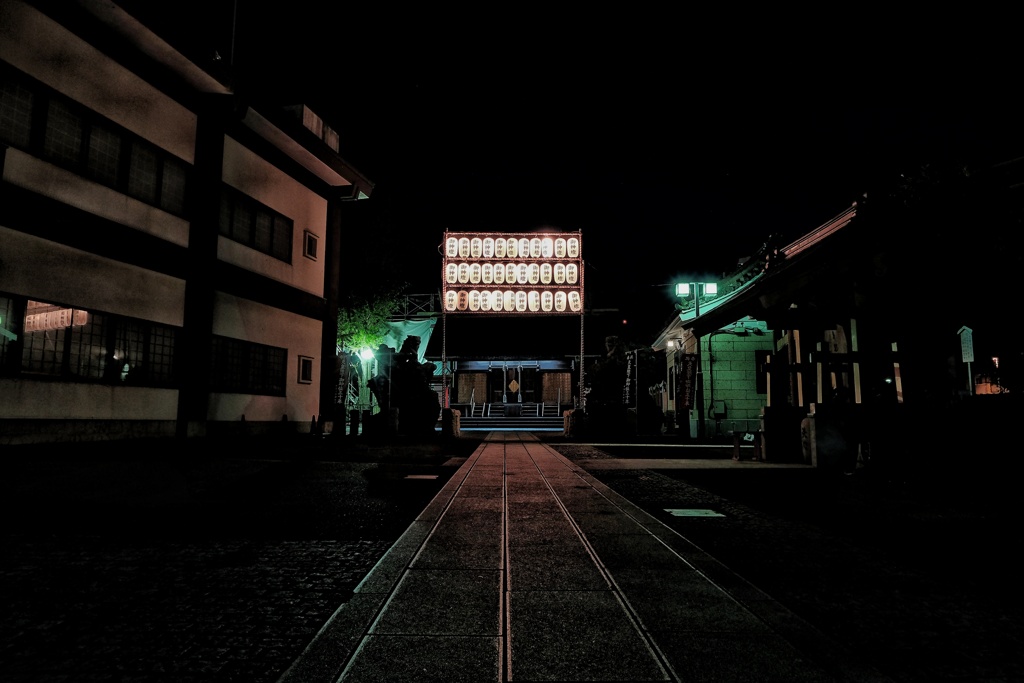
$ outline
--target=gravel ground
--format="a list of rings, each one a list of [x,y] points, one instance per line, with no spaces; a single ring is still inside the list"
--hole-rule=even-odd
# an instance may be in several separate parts
[[[0,679],[7,683],[91,683],[95,681],[201,683],[209,682],[272,683],[283,672],[478,444],[467,438],[451,444],[377,446],[372,444],[242,443],[187,457],[164,442],[109,445],[88,444],[8,449],[3,489],[4,549],[0,562]],[[436,475],[436,479],[404,479],[408,474]]]

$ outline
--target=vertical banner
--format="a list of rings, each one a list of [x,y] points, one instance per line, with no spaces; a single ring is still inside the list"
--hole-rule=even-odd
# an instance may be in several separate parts
[[[695,407],[696,374],[698,358],[696,354],[681,354],[681,363],[677,363],[676,383],[677,381],[676,394],[682,408],[690,410]]]

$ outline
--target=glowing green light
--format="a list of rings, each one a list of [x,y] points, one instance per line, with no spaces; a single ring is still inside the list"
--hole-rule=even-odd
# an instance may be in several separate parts
[[[703,296],[713,296],[717,295],[718,291],[717,283],[677,283],[675,292],[678,297],[687,297],[691,295],[691,285],[695,292],[700,288],[703,288]]]

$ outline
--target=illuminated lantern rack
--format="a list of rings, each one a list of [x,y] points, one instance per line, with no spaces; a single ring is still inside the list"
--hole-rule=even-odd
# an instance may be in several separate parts
[[[583,310],[583,268],[580,233],[445,233],[442,287],[445,313],[543,315],[580,315]]]

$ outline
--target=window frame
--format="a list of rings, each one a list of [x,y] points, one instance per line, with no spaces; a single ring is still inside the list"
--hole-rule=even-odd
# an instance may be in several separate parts
[[[18,315],[18,324],[8,326],[15,339],[6,338],[0,346],[0,377],[14,377],[45,381],[59,381],[120,386],[129,385],[176,389],[178,385],[176,354],[181,328],[142,319],[108,313],[75,305],[0,292],[0,308],[13,317]],[[28,315],[55,313],[69,316],[69,324],[57,327],[50,323],[45,328],[26,331]],[[115,362],[126,358],[129,369]],[[49,340],[50,352],[45,340]]]
[[[299,355],[297,358],[297,382],[300,384],[312,384],[314,377],[313,370],[314,358],[307,356]]]
[[[284,262],[291,264],[293,255],[294,222],[290,218],[274,210],[230,185],[223,183],[218,214],[218,230],[220,235]],[[269,237],[265,229],[269,227]]]
[[[275,396],[286,397],[288,349],[220,335],[212,335],[209,362],[209,388],[211,392]]]
[[[318,261],[318,255],[319,237],[314,233],[308,230],[304,230],[303,241],[303,255],[307,258],[314,261]]]

